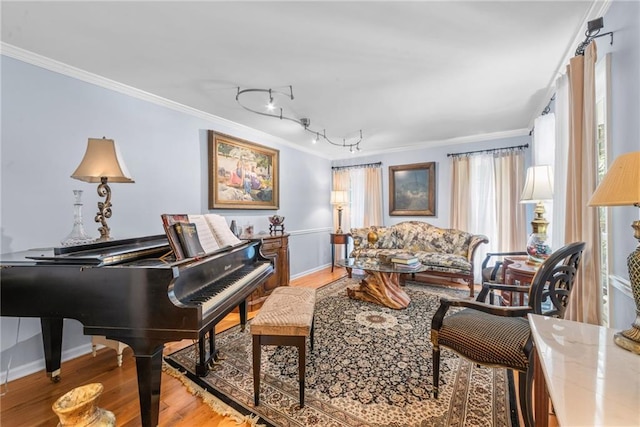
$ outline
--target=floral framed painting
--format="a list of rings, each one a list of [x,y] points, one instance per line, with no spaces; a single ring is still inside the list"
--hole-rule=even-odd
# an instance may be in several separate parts
[[[210,130],[208,130],[208,137],[209,209],[279,209],[279,150],[274,149]]]
[[[436,196],[435,192],[436,184],[435,162],[427,162],[413,164],[393,166],[389,166],[389,214],[392,216],[436,216]]]

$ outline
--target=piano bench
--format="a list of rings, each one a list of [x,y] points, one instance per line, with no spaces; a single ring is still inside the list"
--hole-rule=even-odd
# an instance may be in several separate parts
[[[259,406],[260,379],[261,345],[294,346],[298,348],[298,372],[300,404],[300,408],[304,408],[304,395],[306,352],[306,337],[310,337],[310,347],[313,352],[313,325],[316,295],[314,289],[284,286],[274,289],[265,301],[258,313],[250,323],[250,328],[253,339],[253,363],[254,401],[255,405]]]

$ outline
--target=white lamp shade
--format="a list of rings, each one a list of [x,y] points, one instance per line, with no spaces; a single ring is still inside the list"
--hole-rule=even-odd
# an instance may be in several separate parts
[[[521,195],[521,203],[535,203],[546,200],[552,200],[553,196],[553,176],[551,166],[547,165],[542,165],[540,166],[533,166],[528,168],[524,188]]]
[[[615,206],[636,205],[640,204],[640,151],[623,154],[617,157],[610,167],[589,201],[587,206]]]
[[[342,191],[338,190],[340,191],[332,191],[331,194],[331,203],[335,205],[342,205],[348,203],[348,192],[346,191]]]
[[[133,183],[134,181],[130,175],[114,140],[108,139],[89,138],[87,148],[81,163],[71,176],[72,178],[91,183],[99,183],[103,177],[107,178],[110,183]]]

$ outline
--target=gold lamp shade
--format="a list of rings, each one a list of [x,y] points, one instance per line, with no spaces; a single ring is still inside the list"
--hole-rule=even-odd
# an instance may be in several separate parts
[[[331,203],[335,205],[343,205],[347,203],[348,203],[348,192],[346,191],[341,190],[331,191]]]
[[[105,139],[89,138],[87,148],[83,158],[80,164],[70,177],[86,182],[95,183],[101,182],[103,177],[108,179],[109,182],[128,183],[134,183],[123,160],[115,141],[111,139]]]
[[[588,203],[589,206],[628,206],[640,204],[640,151],[623,154],[615,159],[601,182],[592,196]]]
[[[107,224],[106,219],[111,217],[112,213],[111,206],[111,192],[108,182],[117,183],[134,183],[128,171],[116,144],[114,140],[104,138],[100,139],[96,138],[89,138],[87,148],[83,158],[80,164],[71,176],[72,178],[91,183],[100,183],[97,189],[98,195],[105,198],[105,202],[98,202],[98,211],[94,220],[102,225],[99,227],[100,237],[96,240],[101,241],[106,241],[111,240],[110,229]]]
[[[625,153],[616,158],[610,167],[588,203],[589,206],[633,206],[640,207],[640,151]],[[614,342],[619,346],[640,355],[640,244],[630,253],[627,259],[627,264],[632,291],[636,308],[636,318],[629,329],[615,333]],[[634,230],[634,236],[640,243],[640,220],[636,220],[631,223]]]

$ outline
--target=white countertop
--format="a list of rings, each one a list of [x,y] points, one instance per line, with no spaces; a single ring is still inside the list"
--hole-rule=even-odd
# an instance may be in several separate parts
[[[529,320],[534,340],[543,369],[548,391],[560,426],[640,426],[640,356],[623,349],[613,342],[613,336],[617,331],[599,326],[529,314]]]

